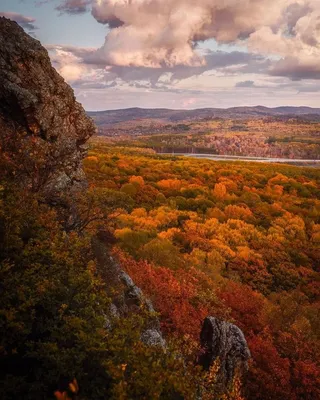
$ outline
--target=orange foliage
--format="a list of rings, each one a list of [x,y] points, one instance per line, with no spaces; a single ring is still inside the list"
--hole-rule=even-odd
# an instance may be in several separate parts
[[[226,186],[222,183],[218,183],[214,185],[213,195],[218,199],[222,199],[226,196],[227,192]]]
[[[138,176],[131,176],[129,180],[130,183],[137,184],[139,186],[144,186],[145,182],[143,178],[144,177]]]
[[[133,212],[123,212],[114,223],[114,231],[123,252],[117,252],[122,266],[152,301],[159,315],[164,332],[168,335],[190,337],[197,341],[202,321],[208,314],[234,321],[245,333],[252,355],[252,363],[246,387],[247,398],[258,400],[312,400],[319,397],[319,370],[316,363],[320,359],[318,302],[320,290],[318,269],[320,256],[320,173],[317,169],[244,163],[222,163],[190,158],[164,159],[143,154],[129,155],[117,152],[118,161],[113,161],[115,149],[103,151],[99,147],[98,163],[86,163],[91,183],[103,187],[113,182],[114,187],[130,189],[134,205]],[[98,174],[96,165],[106,165],[104,177]]]
[[[245,220],[250,219],[253,215],[250,209],[246,206],[228,205],[225,209],[224,211],[227,218],[230,219],[241,219]]]
[[[161,267],[156,268],[151,264],[144,261],[136,261],[120,252],[116,251],[117,255],[123,268],[132,277],[135,282],[152,301],[156,310],[161,314],[161,324],[165,333],[172,333],[182,337],[186,335],[198,340],[202,323],[205,317],[209,315],[214,310],[209,308],[214,306],[215,301],[206,301],[205,292],[209,282],[205,274],[193,269],[173,271],[167,268]]]
[[[159,187],[162,189],[176,190],[180,190],[182,183],[180,180],[176,179],[164,179],[166,180],[162,180],[157,183],[158,187]]]

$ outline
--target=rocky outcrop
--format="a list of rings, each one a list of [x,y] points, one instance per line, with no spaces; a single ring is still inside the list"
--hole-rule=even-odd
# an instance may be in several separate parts
[[[240,377],[244,375],[248,368],[248,361],[251,356],[244,334],[236,325],[218,319],[214,317],[207,317],[203,324],[200,338],[202,351],[198,360],[199,364],[204,367],[208,371],[213,364],[218,359],[220,364],[220,368],[218,374],[218,382],[222,388],[226,388],[232,381],[236,373]]]
[[[140,288],[136,286],[130,276],[122,270],[115,258],[110,255],[108,247],[95,236],[92,240],[92,248],[96,258],[99,272],[105,282],[108,293],[112,299],[112,303],[110,309],[110,314],[114,317],[124,317],[130,314],[134,313],[138,314],[142,312],[148,314],[145,326],[140,339],[146,344],[152,346],[159,346],[165,349],[166,343],[161,332],[159,319],[157,317],[151,301],[144,296]],[[110,325],[109,317],[106,317],[106,326]]]
[[[9,174],[18,181],[36,191],[42,191],[47,197],[52,199],[58,193],[84,183],[84,178],[81,165],[85,150],[85,143],[95,130],[92,120],[87,117],[82,107],[75,99],[73,91],[51,65],[47,51],[39,42],[28,35],[15,23],[1,16],[0,21],[0,168],[0,172]]]
[[[50,203],[67,205],[62,199],[72,199],[69,191],[74,191],[85,185],[85,178],[82,169],[82,160],[86,151],[85,143],[96,130],[91,119],[87,117],[82,107],[75,99],[73,91],[51,65],[47,51],[38,41],[30,37],[16,23],[0,16],[0,176],[7,174],[14,181],[31,190],[43,194]],[[132,313],[147,312],[149,317],[141,338],[146,344],[165,347],[165,343],[160,330],[160,324],[150,301],[143,296],[142,292],[109,254],[109,250],[96,236],[92,241],[92,247],[98,261],[99,271],[106,284],[106,289],[113,300],[109,314],[114,317],[121,317]],[[72,205],[65,207],[69,218],[74,214]],[[106,315],[106,326],[111,322]]]

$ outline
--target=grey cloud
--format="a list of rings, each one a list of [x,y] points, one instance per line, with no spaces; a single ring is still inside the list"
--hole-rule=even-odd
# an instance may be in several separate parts
[[[78,14],[83,14],[90,11],[93,8],[91,7],[95,0],[63,0],[59,5],[54,8],[59,11],[60,15],[65,14],[77,15]],[[115,16],[111,16],[109,20],[105,23],[112,29],[117,28],[123,25],[123,22]],[[37,3],[40,5],[54,0],[44,0]],[[97,15],[97,21],[104,24],[104,21],[100,21]]]
[[[77,15],[83,14],[87,12],[91,9],[92,0],[60,0],[60,4],[56,6],[55,5],[55,10],[59,11],[60,15],[64,14]],[[35,5],[37,6],[41,6],[44,4],[56,2],[56,0],[38,0],[40,1],[35,1]]]
[[[234,51],[230,52],[217,51],[215,52],[211,52],[205,56],[206,64],[202,67],[189,67],[179,66],[175,67],[171,70],[173,73],[171,80],[179,80],[188,78],[196,75],[200,75],[205,72],[208,71],[216,70],[226,75],[253,73],[265,73],[270,63],[270,61],[264,57],[259,55],[245,52]],[[233,66],[232,70],[228,69]]]
[[[139,81],[148,81],[154,85],[158,82],[162,75],[163,75],[167,72],[162,69],[142,68],[128,67],[124,67],[112,66],[109,71],[114,74],[122,80],[126,82]]]
[[[245,70],[246,67],[250,73],[254,71],[257,72],[260,68],[262,63],[266,61],[264,58],[258,55],[242,52],[235,51],[230,53],[221,51],[211,52],[205,56],[206,64],[201,67],[196,67],[179,65],[171,68],[167,67],[157,68],[152,68],[130,67],[112,66],[111,69],[118,76],[125,81],[148,80],[154,84],[159,81],[162,76],[166,75],[170,76],[170,82],[178,81],[189,78],[194,76],[198,76],[208,71],[217,70],[225,72],[225,69],[232,66],[239,66],[239,70]],[[266,67],[265,65],[264,72]]]
[[[222,74],[228,75],[252,73],[265,73],[271,62],[260,55],[237,51],[230,52],[218,51],[214,52],[210,51],[205,56],[206,62],[204,66],[200,67],[193,67],[180,65],[172,67],[153,68],[147,67],[121,66],[107,65],[105,60],[101,57],[100,50],[85,48],[81,48],[70,46],[50,45],[46,46],[50,53],[54,65],[59,69],[65,63],[72,63],[76,62],[81,65],[99,71],[102,80],[108,82],[119,79],[125,82],[137,82],[144,85],[148,82],[152,88],[164,87],[160,80],[166,80],[171,84],[175,82],[195,76],[199,76],[206,72],[215,70]],[[233,70],[228,70],[231,66]]]
[[[95,82],[84,80],[78,80],[74,82],[73,83],[72,85],[74,89],[80,89],[80,88],[84,90],[93,89],[106,89],[113,88],[117,86],[117,82],[113,81],[109,83],[103,82]]]
[[[109,28],[111,28],[111,29],[120,27],[124,24],[121,20],[116,17],[112,18],[110,18],[110,19],[107,24],[108,24]]]
[[[289,5],[287,9],[285,10],[283,18],[285,23],[287,26],[287,31],[289,35],[294,36],[295,32],[294,30],[298,21],[303,17],[309,13],[312,12],[312,8],[310,8],[309,4],[294,3]]]
[[[38,29],[39,28],[35,25],[36,19],[32,18],[33,17],[28,17],[18,13],[12,12],[0,12],[0,16],[2,16],[12,20],[16,22],[30,34],[34,34],[34,31]]]
[[[246,64],[241,66],[235,71],[234,72],[238,74],[268,74],[269,67],[270,68],[273,64],[273,63],[270,59],[264,58],[261,56],[258,58],[254,59],[250,62]]]
[[[320,63],[309,62],[311,63],[301,61],[295,57],[287,57],[282,59],[277,62],[271,67],[269,71],[270,75],[277,76],[287,77],[295,81],[305,79],[320,79]]]
[[[62,3],[54,8],[62,14],[64,13],[73,14],[81,14],[85,13],[89,11],[89,7],[93,1],[89,0],[64,0]]]
[[[235,87],[240,88],[252,88],[256,87],[254,81],[248,80],[247,81],[243,81],[236,83]]]
[[[318,86],[313,86],[309,87],[311,86],[301,87],[298,91],[298,93],[315,93],[320,92],[320,85],[316,85]]]
[[[305,81],[301,80],[290,81],[286,80],[285,81],[281,78],[273,77],[263,81],[264,83],[258,85],[252,80],[238,82],[235,86],[236,88],[249,89],[267,89],[269,94],[271,89],[275,91],[290,91],[297,94],[310,93],[315,93],[320,92],[320,83],[318,83],[314,80]]]

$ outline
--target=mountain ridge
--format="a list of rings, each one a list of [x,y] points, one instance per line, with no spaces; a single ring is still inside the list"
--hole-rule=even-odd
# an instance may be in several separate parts
[[[87,115],[94,119],[97,125],[113,124],[135,120],[144,120],[149,119],[173,122],[197,120],[220,118],[223,119],[239,119],[258,118],[275,117],[298,118],[302,118],[307,120],[320,119],[320,108],[314,108],[306,106],[301,106],[297,107],[291,106],[283,106],[271,108],[259,105],[254,107],[246,106],[242,107],[220,108],[204,108],[188,110],[178,109],[177,110],[166,108],[141,108],[137,107],[122,109],[98,111],[87,111]]]

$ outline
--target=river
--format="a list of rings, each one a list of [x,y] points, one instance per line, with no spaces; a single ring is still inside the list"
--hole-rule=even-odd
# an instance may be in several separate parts
[[[242,161],[251,162],[274,163],[279,163],[301,165],[312,165],[316,166],[320,165],[320,159],[300,159],[278,158],[257,157],[243,156],[225,155],[205,154],[183,153],[158,153],[158,154],[174,156],[182,156],[194,158],[206,159],[220,161]]]

